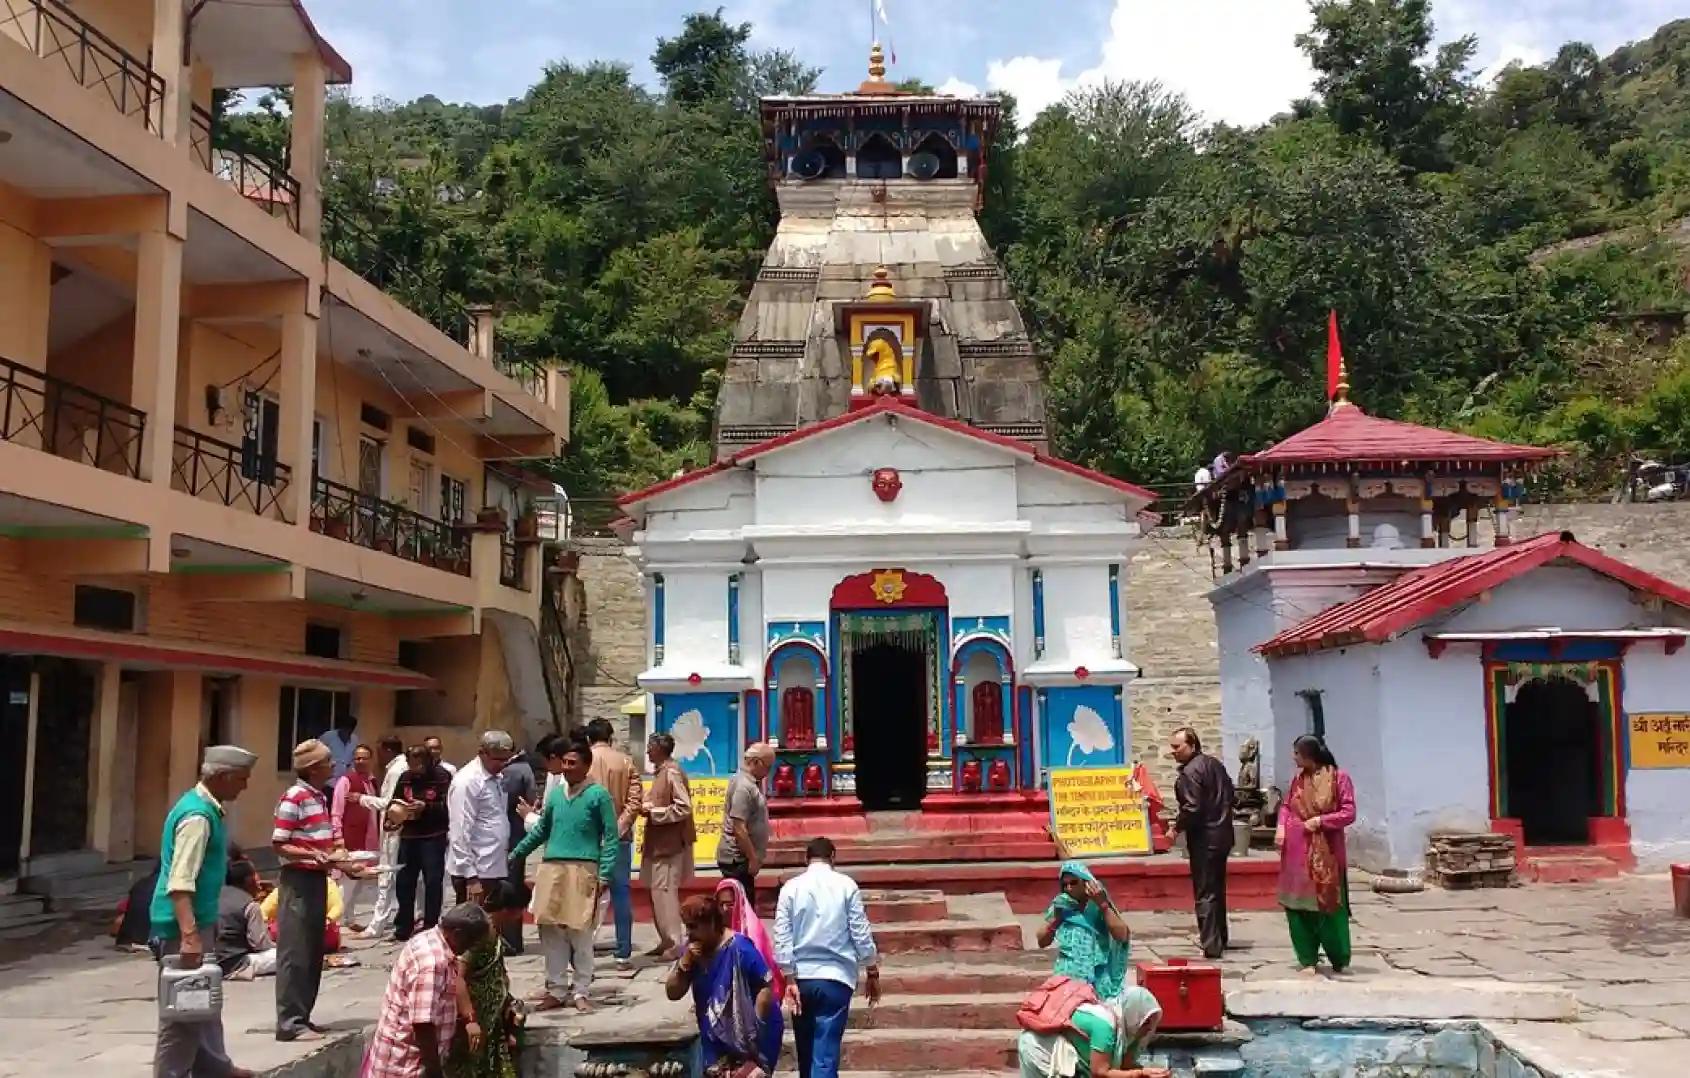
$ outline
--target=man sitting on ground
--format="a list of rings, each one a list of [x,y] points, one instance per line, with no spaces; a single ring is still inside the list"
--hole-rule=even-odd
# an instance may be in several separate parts
[[[220,896],[215,945],[216,959],[227,980],[251,980],[256,977],[274,975],[276,963],[276,952],[261,905],[263,891],[256,869],[250,861],[230,863],[227,872],[227,881]]]

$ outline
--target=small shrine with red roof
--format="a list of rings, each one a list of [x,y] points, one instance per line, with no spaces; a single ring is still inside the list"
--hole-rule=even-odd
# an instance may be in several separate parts
[[[1507,444],[1371,416],[1353,402],[1341,373],[1328,416],[1261,452],[1244,454],[1189,502],[1216,565],[1217,585],[1210,594],[1219,632],[1224,752],[1232,759],[1251,738],[1261,746],[1262,786],[1285,790],[1292,776],[1291,743],[1306,732],[1323,736],[1356,785],[1359,818],[1348,834],[1351,858],[1367,869],[1418,869],[1433,831],[1500,832],[1515,838],[1523,874],[1542,879],[1581,879],[1690,856],[1690,652],[1690,590],[1625,564],[1562,533],[1516,536],[1514,518],[1527,478],[1555,451]]]

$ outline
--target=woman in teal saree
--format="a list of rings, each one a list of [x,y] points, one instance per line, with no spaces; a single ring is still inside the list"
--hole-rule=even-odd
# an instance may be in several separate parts
[[[1073,859],[1060,866],[1061,890],[1045,912],[1045,922],[1037,934],[1040,948],[1055,944],[1057,953],[1053,973],[1090,983],[1101,1002],[1117,999],[1123,991],[1130,946],[1130,930],[1106,891],[1084,864]]]

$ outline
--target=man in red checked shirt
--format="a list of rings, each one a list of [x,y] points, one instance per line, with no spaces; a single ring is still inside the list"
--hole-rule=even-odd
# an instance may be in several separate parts
[[[335,843],[330,810],[322,791],[334,767],[329,749],[321,741],[313,739],[301,743],[292,751],[296,781],[283,794],[276,807],[272,843],[281,863],[277,920],[276,1002],[277,1012],[276,1040],[285,1041],[319,1039],[324,1031],[309,1020],[318,995],[323,964],[328,872],[336,868],[355,879],[366,874],[362,865],[347,860],[346,851]]]

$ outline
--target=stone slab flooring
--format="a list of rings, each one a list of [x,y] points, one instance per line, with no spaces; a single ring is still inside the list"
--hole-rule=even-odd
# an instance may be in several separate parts
[[[1590,884],[1378,897],[1354,880],[1355,982],[1393,983],[1408,978],[1548,985],[1571,991],[1581,1004],[1573,1022],[1486,1020],[1483,1024],[1529,1064],[1550,1075],[1681,1076],[1690,1058],[1690,921],[1673,918],[1666,876],[1631,876]],[[103,939],[78,943],[0,967],[0,1075],[89,1074],[124,1076],[149,1074],[156,1010],[153,966],[146,957],[115,953]],[[976,1024],[964,1015],[978,1009],[980,1026],[1008,1020],[1013,996],[1037,981],[1044,959],[1026,952],[900,954],[887,958],[889,995],[878,1015],[862,1015],[851,1037],[903,1039],[936,1020],[952,1028]],[[273,981],[261,980],[228,986],[225,1026],[236,1062],[272,1075],[352,1074],[321,1055],[356,1059],[353,1045],[279,1044],[272,1039]],[[662,999],[662,969],[649,965],[619,976],[602,955],[593,1015],[535,1019],[571,1032],[685,1029],[690,1007]],[[374,1020],[395,947],[355,943],[359,968],[326,973],[317,1017],[346,1042]],[[1263,984],[1296,976],[1281,915],[1243,912],[1232,919],[1236,949],[1222,962],[1228,981]],[[1135,960],[1196,955],[1192,918],[1184,914],[1130,912]],[[541,984],[540,958],[534,950],[511,963],[515,989],[527,996]],[[960,999],[988,969],[1002,998]],[[1028,948],[1038,918],[1021,917]],[[650,945],[650,929],[640,926],[636,949]]]

